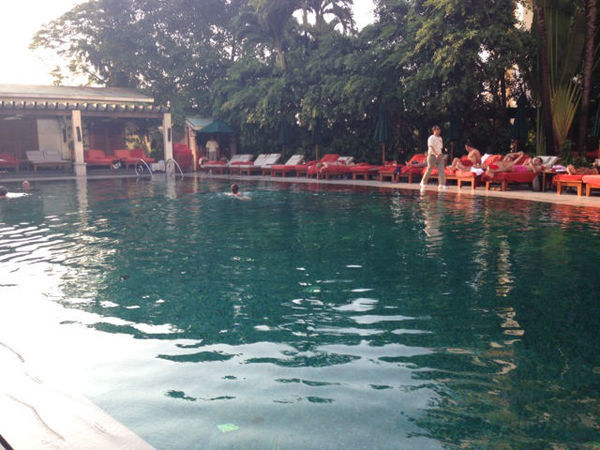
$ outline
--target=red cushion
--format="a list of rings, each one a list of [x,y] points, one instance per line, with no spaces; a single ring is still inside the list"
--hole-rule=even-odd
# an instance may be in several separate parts
[[[594,186],[600,186],[600,175],[585,175],[582,177],[582,181],[587,184]]]
[[[499,154],[495,154],[497,155],[491,155],[488,157],[486,159],[484,163],[482,163],[482,167],[486,167],[491,165],[501,160],[502,160],[503,156]]]
[[[361,163],[358,165],[349,167],[350,172],[355,173],[375,172],[379,170],[382,166],[376,165],[370,165],[365,163]]]
[[[569,181],[581,181],[584,175],[577,175],[563,174],[559,174],[554,177],[554,181],[560,181],[564,182]]]
[[[402,168],[401,171],[402,174],[407,174],[420,175],[424,173],[425,167],[419,167],[407,165]]]
[[[17,162],[17,160],[13,155],[7,154],[0,154],[0,159],[5,160],[2,162]]]
[[[506,181],[510,183],[531,183],[535,179],[538,174],[533,172],[495,172],[493,178],[490,178],[484,175],[485,180],[498,181]]]
[[[107,158],[103,150],[89,149],[91,150],[88,150],[84,151],[85,159],[93,159],[95,160],[99,159],[103,159]]]
[[[410,160],[408,161],[407,165],[414,163],[424,163],[426,160],[426,156],[428,156],[424,153],[419,153],[421,154],[416,154],[412,156]]]
[[[338,154],[326,154],[321,158],[320,162],[334,162],[338,159],[340,155]]]
[[[446,176],[455,176],[456,174],[456,170],[451,168],[452,167],[447,166],[446,168],[445,166],[444,172]]]

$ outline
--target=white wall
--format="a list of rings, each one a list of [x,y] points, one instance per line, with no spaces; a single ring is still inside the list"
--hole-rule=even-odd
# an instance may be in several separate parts
[[[69,159],[71,158],[67,143],[63,142],[63,138],[62,125],[58,119],[38,119],[37,123],[39,150],[59,150],[64,158]]]

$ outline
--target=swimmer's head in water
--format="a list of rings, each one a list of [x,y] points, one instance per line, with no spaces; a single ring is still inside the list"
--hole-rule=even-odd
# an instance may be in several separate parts
[[[0,186],[0,197],[4,197],[6,196],[8,192],[7,188],[3,187],[5,186]]]
[[[235,184],[235,183],[231,185],[231,191],[233,194],[237,194],[239,192],[239,188],[237,184]]]
[[[30,184],[28,180],[24,180],[22,183],[22,186],[24,190],[29,190],[30,188]]]

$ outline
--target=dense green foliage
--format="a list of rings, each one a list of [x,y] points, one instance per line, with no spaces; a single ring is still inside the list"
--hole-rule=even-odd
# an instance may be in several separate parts
[[[467,139],[484,151],[505,151],[509,148],[511,106],[525,92],[528,98],[531,123],[536,119],[535,108],[542,105],[538,59],[541,50],[538,34],[520,25],[514,11],[523,6],[516,0],[376,0],[376,22],[358,31],[352,16],[350,0],[89,0],[42,28],[35,37],[33,47],[52,48],[69,61],[68,71],[86,75],[93,84],[136,87],[153,95],[160,102],[170,101],[176,122],[191,113],[222,118],[239,130],[239,146],[246,152],[275,149],[282,117],[292,124],[290,150],[313,152],[312,130],[319,124],[323,150],[349,154],[377,162],[381,147],[373,138],[380,105],[384,105],[390,120],[391,140],[388,144],[390,158],[404,158],[414,151],[423,149],[428,127],[437,122],[448,128],[451,116],[459,129],[458,149]],[[554,53],[553,65],[571,71],[561,80],[554,76],[553,104],[559,105],[560,88],[568,87],[580,97],[583,74],[583,17],[588,0],[572,1],[567,9],[561,0],[541,1],[548,15],[560,10],[562,21],[550,30],[553,49],[564,49],[564,42],[572,43],[566,58]],[[572,126],[578,106],[565,100],[567,112],[551,107],[560,128],[560,145],[575,140]],[[525,148],[534,151],[537,143],[533,125]],[[593,99],[600,90],[599,75],[587,95]],[[560,63],[569,60],[569,67]]]

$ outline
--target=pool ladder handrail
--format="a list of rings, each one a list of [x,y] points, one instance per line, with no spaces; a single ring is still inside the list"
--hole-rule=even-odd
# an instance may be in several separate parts
[[[168,169],[170,164],[173,164],[177,169],[178,170],[181,177],[184,178],[184,174],[180,166],[176,160],[172,158],[168,159],[170,160],[167,160],[165,165],[166,165],[167,172],[168,174]]]
[[[140,158],[137,162],[135,168],[136,173],[139,178],[144,172],[144,168],[148,170],[148,174],[149,173],[151,178],[153,178],[153,172],[151,168],[145,160]]]

